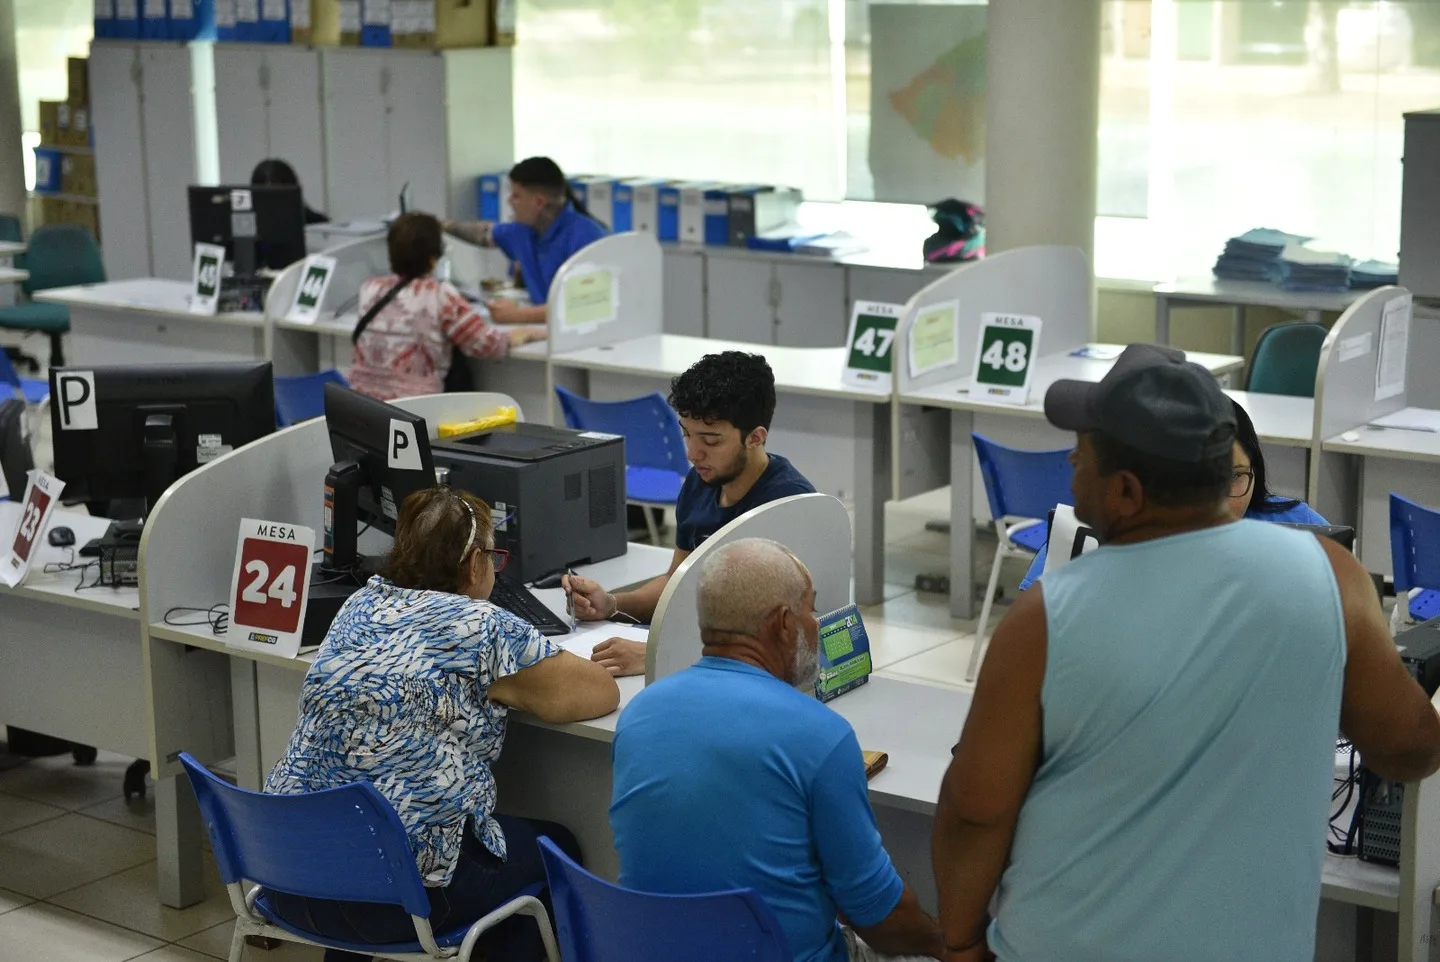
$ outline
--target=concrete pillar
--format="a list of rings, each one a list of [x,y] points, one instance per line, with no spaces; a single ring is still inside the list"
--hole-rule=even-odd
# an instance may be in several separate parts
[[[24,219],[26,209],[21,120],[16,43],[15,5],[13,0],[0,0],[0,213],[13,214]]]
[[[1081,248],[1092,262],[1096,199],[1101,17],[1101,0],[989,0],[987,18],[988,34],[986,175],[987,253],[1040,244],[1063,244]]]

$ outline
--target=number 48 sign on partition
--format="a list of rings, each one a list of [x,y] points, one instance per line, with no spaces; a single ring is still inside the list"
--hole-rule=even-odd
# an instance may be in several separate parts
[[[974,380],[976,387],[974,395],[988,400],[1022,405],[1028,402],[1033,369],[1033,360],[1038,353],[1042,322],[1038,316],[986,313],[981,316]]]
[[[314,542],[314,530],[306,527],[251,519],[241,519],[231,596],[231,617],[225,640],[228,646],[274,654],[283,657],[293,657],[298,653],[308,598],[308,588]]]

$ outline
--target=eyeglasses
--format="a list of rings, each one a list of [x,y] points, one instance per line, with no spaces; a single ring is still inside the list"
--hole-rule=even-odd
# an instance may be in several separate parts
[[[498,573],[504,570],[508,563],[510,552],[505,549],[492,548],[485,549],[490,558],[494,572]]]
[[[1229,493],[1229,497],[1238,498],[1246,496],[1250,493],[1253,482],[1254,472],[1250,470],[1236,471],[1232,476]]]

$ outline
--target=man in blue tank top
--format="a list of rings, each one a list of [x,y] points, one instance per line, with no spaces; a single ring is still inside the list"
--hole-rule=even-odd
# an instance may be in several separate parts
[[[1366,571],[1336,543],[1272,524],[1231,518],[1225,507],[1236,423],[1230,404],[1210,374],[1173,350],[1138,344],[1127,349],[1100,383],[1057,381],[1044,400],[1050,422],[1076,434],[1073,491],[1077,517],[1095,529],[1103,546],[1068,564],[1019,597],[994,635],[959,744],[942,786],[934,830],[935,871],[949,962],[997,958],[1003,962],[1181,962],[1218,960],[1312,961],[1337,729],[1345,731],[1371,769],[1386,778],[1410,782],[1440,769],[1440,716],[1402,666]],[[996,918],[986,908],[998,892]]]

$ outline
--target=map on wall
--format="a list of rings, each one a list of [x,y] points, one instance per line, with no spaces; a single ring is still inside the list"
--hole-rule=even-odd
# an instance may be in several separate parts
[[[986,8],[982,6],[941,6],[922,4],[875,4],[870,6],[871,54],[871,100],[869,162],[876,201],[928,203],[951,197],[984,204],[984,176],[986,61]]]

